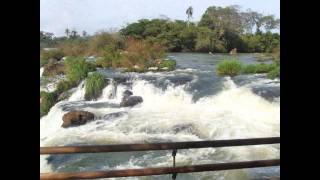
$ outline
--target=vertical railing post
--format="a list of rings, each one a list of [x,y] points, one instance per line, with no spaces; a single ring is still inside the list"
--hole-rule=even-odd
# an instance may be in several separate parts
[[[175,167],[175,163],[176,165],[175,160],[175,159],[177,152],[177,151],[175,148],[172,153],[173,159],[173,167]],[[175,180],[177,176],[177,173],[173,173],[172,175],[172,179]]]

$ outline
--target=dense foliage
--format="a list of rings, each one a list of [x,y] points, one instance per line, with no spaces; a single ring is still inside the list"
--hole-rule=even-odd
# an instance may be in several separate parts
[[[238,52],[245,52],[249,53],[256,52],[273,52],[280,48],[280,37],[279,33],[272,33],[272,31],[279,28],[280,20],[271,15],[265,15],[251,10],[243,11],[237,6],[230,6],[224,7],[210,6],[203,14],[199,22],[195,23],[189,21],[193,11],[190,7],[187,9],[188,21],[164,19],[142,19],[137,22],[129,24],[118,32],[100,32],[90,36],[82,32],[82,36],[75,30],[66,29],[66,36],[62,37],[54,37],[52,33],[40,32],[40,43],[42,46],[47,45],[47,47],[57,47],[67,56],[103,56],[106,50],[106,46],[113,46],[117,49],[125,50],[125,45],[128,37],[147,41],[152,43],[156,43],[165,48],[165,50],[172,52],[188,51],[197,52],[204,52],[223,53],[228,52],[232,49],[237,48]]]

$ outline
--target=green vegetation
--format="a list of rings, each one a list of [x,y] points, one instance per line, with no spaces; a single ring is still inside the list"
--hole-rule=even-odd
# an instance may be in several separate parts
[[[165,68],[165,70],[170,71],[175,70],[176,66],[176,61],[171,59],[166,59],[168,60],[162,60],[159,66],[160,69]]]
[[[112,67],[116,68],[121,66],[121,57],[122,57],[119,49],[113,44],[109,45],[108,45],[105,47],[103,56],[96,61],[96,65],[99,67],[107,68]]]
[[[53,50],[44,50],[42,51],[40,57],[41,55],[41,59],[47,60],[52,59],[59,61],[60,59],[64,57],[64,53],[60,50],[59,49],[55,50],[55,49]]]
[[[60,94],[66,91],[67,91],[72,88],[76,86],[76,84],[73,84],[66,80],[62,80],[64,81],[61,81],[57,84],[56,91],[57,94]]]
[[[280,76],[280,66],[276,66],[274,69],[268,72],[267,77],[271,79],[279,78]]]
[[[262,53],[270,53],[280,48],[280,34],[270,32],[279,28],[280,20],[271,15],[264,15],[254,11],[249,10],[245,11],[241,10],[239,6],[231,6],[223,7],[211,6],[206,9],[197,25],[189,20],[193,13],[193,8],[189,6],[186,12],[188,19],[187,21],[177,20],[171,20],[167,18],[157,19],[141,19],[138,21],[127,25],[118,32],[100,32],[91,36],[86,33],[82,32],[82,36],[75,30],[66,29],[66,35],[62,37],[56,37],[51,33],[40,31],[40,41],[41,47],[55,47],[62,51],[65,56],[105,56],[106,46],[112,46],[116,49],[124,50],[128,39],[132,38],[140,40],[144,40],[154,44],[158,44],[170,52],[183,52],[187,51],[196,52],[203,52],[224,53],[236,48],[240,52],[251,53],[255,52]],[[118,66],[120,63],[114,63]]]
[[[85,99],[88,100],[97,99],[102,93],[102,91],[106,84],[106,82],[104,78],[101,74],[97,73],[91,73],[87,78],[85,84]]]
[[[280,65],[275,62],[271,64],[263,64],[265,63],[255,64],[243,65],[239,60],[233,59],[231,60],[224,60],[219,63],[217,67],[217,74],[220,75],[224,75],[233,76],[241,74],[252,74],[267,73],[267,77],[271,79],[273,79],[277,77],[280,77]]]
[[[56,101],[56,97],[57,97],[55,93],[40,92],[41,103],[40,104],[40,117],[41,117],[47,114],[52,106],[54,105]]]
[[[64,74],[65,72],[65,68],[63,63],[57,62],[55,60],[51,59],[50,58],[44,66],[43,65],[44,69],[43,76],[45,76],[52,77],[57,75]]]
[[[255,73],[267,73],[276,68],[276,64],[267,64],[261,63],[256,65]]]
[[[239,60],[233,59],[225,59],[218,64],[217,69],[217,74],[220,75],[228,75],[232,77],[237,75],[241,72],[242,66],[241,62]]]
[[[80,83],[81,80],[87,77],[88,72],[95,71],[95,65],[91,63],[85,61],[85,59],[80,57],[69,57],[65,60],[66,72],[67,80],[72,84],[76,84]]]

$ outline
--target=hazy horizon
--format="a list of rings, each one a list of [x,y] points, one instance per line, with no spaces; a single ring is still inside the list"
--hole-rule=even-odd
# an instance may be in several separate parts
[[[191,20],[195,22],[199,21],[202,15],[209,6],[220,6],[239,5],[242,10],[250,9],[268,15],[274,15],[278,18],[280,18],[280,0],[259,1],[251,0],[203,0],[200,4],[198,0],[175,1],[173,2],[169,0],[155,0],[151,3],[147,0],[82,0],[40,0],[40,30],[53,33],[57,36],[63,36],[66,28],[75,29],[80,33],[84,30],[91,35],[98,31],[114,29],[120,30],[119,29],[129,23],[135,22],[140,19],[146,19],[159,18],[164,15],[172,20],[178,19],[181,20],[186,20],[187,17],[185,13],[186,9],[190,6],[192,6],[194,10],[193,19]]]

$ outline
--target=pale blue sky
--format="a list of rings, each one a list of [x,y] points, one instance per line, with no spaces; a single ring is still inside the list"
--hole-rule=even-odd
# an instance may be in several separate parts
[[[57,36],[63,35],[66,28],[72,29],[74,28],[80,32],[84,30],[90,34],[102,30],[108,30],[111,28],[115,28],[119,29],[129,23],[134,22],[142,18],[157,18],[164,15],[172,19],[177,19],[186,20],[186,16],[185,12],[188,7],[192,6],[194,10],[193,21],[199,21],[202,15],[208,7],[213,5],[217,6],[240,5],[244,11],[249,8],[264,14],[272,14],[279,18],[280,18],[280,0],[40,0],[40,30],[52,32]]]

